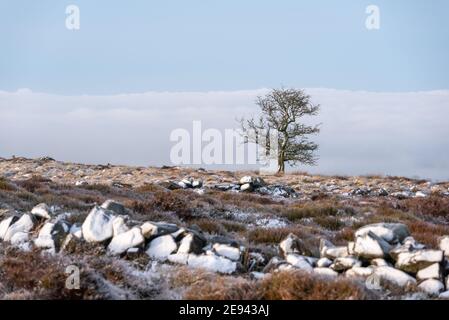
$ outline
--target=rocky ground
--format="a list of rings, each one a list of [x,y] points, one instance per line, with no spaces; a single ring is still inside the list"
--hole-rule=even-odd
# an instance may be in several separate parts
[[[435,183],[398,177],[363,176],[359,177],[314,176],[303,173],[261,177],[253,172],[231,172],[171,167],[154,168],[64,163],[50,159],[0,158],[0,298],[5,299],[342,299],[443,299],[449,297],[449,215],[449,182]],[[76,282],[74,270],[79,270],[79,287]]]

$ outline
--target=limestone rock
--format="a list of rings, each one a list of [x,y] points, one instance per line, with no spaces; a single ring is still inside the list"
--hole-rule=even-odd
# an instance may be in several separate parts
[[[423,269],[419,270],[416,276],[417,280],[419,281],[423,281],[429,279],[441,279],[442,273],[441,266],[439,263],[435,263]]]
[[[444,286],[442,282],[438,280],[434,279],[429,279],[424,281],[418,285],[418,288],[426,293],[431,296],[439,296],[440,293],[444,291]]]
[[[439,250],[419,250],[414,252],[404,252],[399,254],[397,258],[396,264],[396,268],[400,269],[404,271],[412,273],[416,273],[420,270],[426,268],[435,263],[441,263],[443,260],[443,252]]]
[[[177,245],[172,236],[170,235],[166,235],[155,238],[151,241],[148,248],[146,252],[150,257],[163,261],[167,259],[168,256],[178,249]]]
[[[400,270],[394,268],[392,267],[385,266],[381,267],[374,268],[374,272],[367,280],[368,282],[371,281],[377,282],[379,285],[383,285],[386,282],[388,282],[401,287],[406,287],[406,286],[415,284],[416,280],[412,277],[406,273]]]
[[[396,243],[401,242],[411,234],[405,224],[397,223],[376,223],[378,224],[373,224],[365,226],[359,229],[355,233],[355,237],[361,237],[365,235],[370,231],[379,237],[383,239],[389,243]]]
[[[51,219],[53,216],[54,215],[52,210],[51,209],[48,205],[44,203],[41,203],[37,205],[31,210],[31,214],[32,214],[37,217],[45,219]]]
[[[322,268],[327,268],[332,264],[332,260],[331,260],[327,258],[322,258],[317,261],[317,267]]]
[[[357,267],[357,266],[347,270],[345,273],[346,276],[352,278],[365,278],[365,279],[373,274],[374,270],[374,268],[370,267]]]
[[[444,236],[439,239],[439,249],[443,251],[445,256],[448,257],[449,257],[449,236]]]
[[[304,244],[301,239],[295,235],[291,233],[285,238],[285,239],[281,241],[279,245],[282,254],[285,258],[288,254],[293,253],[302,254],[302,255],[306,254],[306,250]]]
[[[331,242],[321,238],[320,243],[320,253],[321,257],[323,257],[331,259],[337,259],[335,258],[345,257],[349,255],[347,247],[343,246],[338,247],[334,246]]]
[[[129,249],[140,245],[144,243],[145,239],[142,234],[141,229],[135,226],[134,228],[114,236],[108,246],[108,249],[111,254],[116,255],[121,254],[125,252]]]
[[[312,266],[309,262],[307,258],[303,256],[295,254],[288,254],[286,258],[286,261],[292,265],[294,267],[300,269],[304,271],[308,271],[309,272],[313,271],[313,267]]]
[[[109,239],[113,237],[113,224],[114,216],[111,211],[105,209],[101,207],[95,206],[90,212],[82,226],[82,230],[84,239],[88,242],[102,242]]]
[[[188,232],[182,239],[178,250],[177,253],[187,253],[185,254],[192,253],[199,254],[201,253],[203,248],[206,244],[206,240],[205,239],[194,232]]]
[[[237,268],[237,263],[230,260],[226,258],[213,255],[201,255],[189,254],[187,262],[188,266],[196,268],[202,268],[210,271],[217,272],[225,274],[231,274],[235,272]]]
[[[11,225],[15,223],[15,222],[20,218],[16,216],[12,216],[3,220],[0,224],[0,240],[4,240],[6,233]]]
[[[347,257],[342,257],[336,258],[330,268],[338,272],[343,271],[350,269],[354,267],[359,267],[361,266],[361,262],[357,259],[354,257],[349,256]]]
[[[58,221],[45,223],[44,225],[40,230],[38,236],[34,241],[35,246],[40,248],[47,249],[54,253],[59,251],[63,243],[65,238],[70,230],[69,225],[64,221],[60,220]]]
[[[21,232],[25,233],[29,233],[33,228],[35,223],[35,221],[34,217],[30,214],[23,214],[17,221],[10,225],[5,234],[3,238],[4,241],[11,241],[11,240],[15,233]]]
[[[335,271],[329,268],[320,268],[318,267],[313,269],[314,273],[321,276],[330,277],[337,277],[338,275],[339,274]]]
[[[234,247],[224,244],[215,243],[213,246],[213,249],[218,256],[222,256],[229,259],[233,261],[237,261],[240,260],[240,254],[241,256],[240,249],[235,247]]]
[[[354,251],[358,257],[365,259],[369,259],[382,258],[386,257],[391,249],[391,247],[388,242],[379,237],[371,231],[369,231],[362,235],[357,237],[355,242]]]

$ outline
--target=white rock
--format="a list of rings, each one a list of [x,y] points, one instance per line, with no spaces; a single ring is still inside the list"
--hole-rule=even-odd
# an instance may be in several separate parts
[[[370,231],[379,237],[390,243],[396,242],[400,242],[404,239],[410,235],[410,233],[406,225],[398,223],[376,223],[378,224],[373,224],[365,226],[359,229],[355,233],[355,237],[361,237],[365,235]]]
[[[294,267],[302,270],[310,272],[313,271],[313,268],[306,257],[300,255],[294,254],[289,254],[288,256],[287,254],[286,261],[289,263]]]
[[[70,229],[68,225],[65,221],[61,220],[50,222],[45,223],[43,227],[40,230],[38,236],[34,241],[34,243],[37,247],[45,249],[50,249],[49,251],[53,253],[57,252],[60,248],[63,243],[63,241]]]
[[[189,254],[187,253],[175,253],[177,254],[172,254],[167,257],[168,261],[178,264],[182,264],[186,265],[188,260]]]
[[[158,233],[158,227],[154,224],[150,222],[145,222],[141,227],[142,234],[143,234],[146,239],[147,237],[147,239],[157,235]]]
[[[381,285],[384,281],[392,283],[401,287],[404,287],[416,283],[415,279],[406,273],[400,270],[399,270],[392,267],[384,266],[382,267],[378,267],[374,269],[374,273],[371,277],[376,277]]]
[[[30,238],[29,233],[27,232],[23,232],[19,231],[19,232],[14,233],[10,240],[11,245],[16,246],[20,246],[20,245],[28,242]]]
[[[7,231],[12,224],[18,220],[18,217],[12,216],[3,220],[0,224],[0,239],[3,240],[5,236]]]
[[[129,249],[140,245],[144,243],[145,239],[142,234],[140,228],[135,227],[127,231],[119,234],[113,237],[109,245],[108,244],[108,249],[111,254],[116,255],[121,254],[125,252]]]
[[[372,267],[354,267],[352,268],[347,270],[345,273],[346,276],[352,278],[366,278],[373,274],[374,270]]]
[[[175,251],[177,250],[177,245],[172,236],[170,235],[164,235],[166,236],[161,236],[154,239],[150,242],[149,247],[146,252],[150,257],[163,261],[167,259],[167,257]]]
[[[383,258],[388,254],[391,249],[391,247],[387,242],[370,231],[356,238],[354,250],[357,256],[366,259]]]
[[[114,217],[110,210],[108,211],[101,207],[95,206],[91,211],[84,222],[82,226],[82,230],[84,239],[88,242],[101,242],[107,240],[113,236],[113,223]]]
[[[108,200],[106,200],[101,206],[101,208],[111,211],[118,215],[126,215],[126,210],[124,206],[120,203],[114,200],[110,199]]]
[[[320,253],[321,257],[325,257],[331,259],[335,259],[341,257],[345,257],[349,255],[347,246],[342,246],[338,247],[334,246],[331,242],[321,238],[320,243]]]
[[[241,185],[248,184],[252,183],[253,181],[253,177],[249,176],[245,176],[241,178],[239,182],[240,182]]]
[[[449,299],[449,291],[444,291],[446,292],[442,292],[439,296],[440,299]]]
[[[397,268],[407,272],[416,273],[420,270],[425,268],[435,263],[441,263],[443,260],[443,252],[439,250],[419,250],[414,252],[405,252],[401,253],[397,256],[396,267]]]
[[[188,258],[187,265],[194,268],[202,268],[207,270],[221,273],[226,274],[230,274],[235,272],[237,268],[237,263],[226,258],[213,255],[200,255],[190,254]]]
[[[19,219],[8,228],[4,236],[4,241],[11,241],[11,239],[14,235],[14,234],[18,232],[22,232],[27,233],[31,231],[34,226],[34,220],[31,214],[24,214]]]
[[[434,279],[429,279],[422,282],[422,283],[418,285],[418,288],[430,295],[433,296],[437,296],[442,292],[444,291],[444,286],[442,282],[438,280]]]
[[[429,279],[441,279],[442,271],[441,273],[441,268],[439,263],[435,263],[425,268],[420,270],[417,274],[416,277],[418,281],[421,281]]]
[[[120,235],[120,234],[128,231],[129,229],[126,224],[124,219],[122,216],[118,216],[114,218],[113,218],[112,222],[113,232],[113,237]]]
[[[444,236],[439,239],[439,246],[440,250],[444,251],[444,255],[447,257],[449,257],[449,236]]]
[[[70,228],[69,233],[74,235],[76,238],[81,239],[83,238],[82,229],[78,224],[73,224]]]
[[[347,256],[349,257],[340,257],[334,260],[333,264],[329,267],[336,271],[344,271],[351,268],[355,267],[359,267],[361,266],[361,262],[357,259],[353,257]]]
[[[53,215],[53,213],[51,209],[45,203],[41,203],[37,205],[31,210],[31,213],[35,216],[40,217],[46,219],[51,219]]]
[[[280,242],[279,246],[284,257],[288,254],[293,253],[299,253],[300,239],[295,235],[291,233],[285,238],[285,239]]]
[[[237,248],[224,244],[215,243],[213,246],[214,251],[217,255],[222,256],[234,261],[238,261],[240,258],[240,252],[239,248]]]
[[[314,268],[313,270],[315,274],[317,274],[321,276],[332,277],[337,277],[338,275],[339,274],[335,271],[329,268]]]
[[[253,272],[250,273],[250,277],[253,279],[257,280],[261,280],[268,276],[270,274],[265,274],[267,273],[253,271]]]
[[[380,267],[383,266],[391,266],[390,262],[389,264],[385,259],[380,258],[376,258],[376,259],[371,260],[371,265],[374,266]]]
[[[322,268],[327,268],[332,264],[332,260],[331,260],[327,258],[322,258],[317,261],[317,267]]]
[[[241,185],[240,190],[243,191],[251,191],[252,189],[252,185],[248,183]]]

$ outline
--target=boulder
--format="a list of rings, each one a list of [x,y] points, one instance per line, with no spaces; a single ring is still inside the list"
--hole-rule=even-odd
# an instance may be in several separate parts
[[[174,254],[170,254],[167,258],[167,260],[173,263],[186,265],[188,260],[189,254],[190,253],[176,253]]]
[[[101,205],[101,208],[111,211],[116,214],[119,215],[127,215],[126,208],[121,203],[111,199],[107,200]]]
[[[324,239],[320,239],[320,253],[321,257],[329,258],[330,259],[334,259],[342,257],[345,257],[349,255],[348,250],[348,248],[344,246],[337,247],[333,245],[330,241]]]
[[[443,251],[445,256],[448,257],[449,257],[449,236],[444,236],[439,239],[439,249]]]
[[[200,254],[203,250],[203,248],[206,244],[206,240],[202,237],[198,236],[197,233],[193,232],[188,232],[182,239],[178,250],[177,253],[187,253],[185,254],[191,253]]]
[[[387,242],[369,230],[368,232],[362,235],[357,237],[355,242],[354,251],[359,258],[368,259],[382,258],[386,257],[391,249],[391,245]]]
[[[393,266],[384,259],[378,258],[375,259],[371,260],[371,265],[374,266],[380,267],[383,266]]]
[[[378,224],[373,224],[365,226],[359,229],[355,233],[355,237],[362,237],[370,232],[374,233],[377,236],[381,238],[391,244],[401,242],[411,234],[405,224],[397,223],[376,223]]]
[[[443,260],[443,251],[437,250],[419,250],[412,252],[405,252],[401,253],[397,256],[396,267],[397,268],[410,273],[416,273],[420,270],[426,268],[435,263],[441,263]]]
[[[444,285],[441,281],[434,279],[429,279],[424,281],[418,285],[418,288],[426,293],[431,296],[439,296],[440,293],[444,291]]]
[[[335,271],[329,268],[320,268],[318,267],[313,269],[314,273],[321,276],[330,277],[337,277],[338,275],[339,274]]]
[[[286,257],[286,261],[292,265],[294,267],[301,270],[310,272],[313,271],[313,268],[309,261],[306,257],[300,255],[294,254],[288,254]]]
[[[354,267],[359,267],[362,265],[360,261],[354,257],[349,256],[347,257],[342,257],[336,258],[330,268],[338,272],[344,271],[350,269]]]
[[[200,268],[215,272],[226,274],[231,274],[235,272],[237,268],[237,263],[230,260],[226,258],[213,255],[201,255],[189,254],[188,256],[187,265],[194,268]]]
[[[145,239],[142,234],[141,229],[137,227],[131,229],[114,236],[108,246],[109,252],[114,255],[118,255],[123,253],[127,251],[128,249],[139,246],[144,243]]]
[[[70,227],[69,233],[74,235],[76,238],[81,239],[83,238],[82,230],[81,225],[80,226],[77,222]]]
[[[327,258],[322,258],[318,260],[316,264],[318,266],[316,267],[323,268],[327,268],[332,264],[332,260],[331,260]]]
[[[64,221],[60,220],[58,221],[45,223],[44,225],[40,230],[38,236],[34,241],[34,244],[38,247],[44,249],[49,249],[50,252],[54,253],[59,251],[66,237],[70,230],[68,223]]]
[[[240,184],[242,185],[247,184],[251,184],[253,181],[253,177],[249,176],[246,176],[242,177],[239,181]]]
[[[24,232],[21,231],[14,233],[10,240],[10,243],[12,246],[21,247],[25,244],[27,248],[28,247],[30,238],[30,234],[28,232]]]
[[[440,263],[435,263],[423,269],[419,270],[416,276],[416,277],[418,281],[422,281],[430,279],[441,279],[442,275],[442,272]]]
[[[237,261],[240,260],[240,255],[241,255],[240,250],[241,249],[234,247],[224,244],[215,243],[213,246],[214,253],[215,252],[218,256],[222,256],[229,259],[233,261]]]
[[[26,233],[28,233],[33,229],[35,222],[33,215],[29,214],[23,214],[17,221],[10,225],[5,234],[3,238],[4,241],[11,241],[11,240],[15,233],[21,232]]]
[[[449,291],[444,291],[446,292],[442,292],[439,296],[439,299],[449,299]]]
[[[6,233],[11,225],[15,223],[19,218],[18,216],[12,216],[3,220],[0,224],[0,240],[4,240]]]
[[[109,239],[113,237],[113,222],[115,217],[112,212],[96,205],[90,212],[82,225],[82,231],[84,239],[88,242],[102,242]]]
[[[400,287],[406,287],[410,285],[416,284],[416,280],[412,277],[406,273],[400,270],[388,266],[379,267],[375,268],[373,273],[369,278],[368,276],[367,282],[374,282],[382,286],[383,284],[387,283],[391,283]]]
[[[303,255],[307,253],[307,251],[304,244],[301,239],[295,235],[291,233],[285,238],[285,239],[281,241],[279,245],[281,252],[284,257],[289,254],[292,253],[302,254]]]
[[[194,179],[192,182],[192,188],[202,188],[203,184],[203,181],[200,179]]]
[[[166,260],[168,256],[178,249],[177,245],[172,236],[170,235],[165,235],[153,239],[150,243],[148,248],[146,252],[151,258],[157,259],[162,261]]]
[[[179,229],[177,225],[163,222],[151,222],[149,221],[142,224],[141,228],[143,236],[147,239],[152,239],[156,237],[167,235],[174,233],[179,230]]]
[[[124,219],[122,216],[118,216],[113,218],[112,223],[113,233],[113,237],[117,236],[122,233],[127,232],[129,229],[126,224]]]
[[[48,204],[42,203],[41,203],[37,205],[31,210],[31,214],[32,214],[37,217],[45,219],[50,219],[54,216],[53,212],[49,206],[46,205]]]
[[[426,247],[425,246],[419,243],[412,237],[407,237],[404,241],[402,245],[397,243],[396,247],[392,248],[389,253],[389,254],[395,261],[398,259],[398,255],[401,253],[406,253],[424,249]]]
[[[357,267],[357,266],[350,269],[349,269],[345,272],[345,276],[347,277],[354,278],[365,278],[365,279],[373,274],[374,270],[374,268],[372,267]]]
[[[249,192],[253,191],[253,188],[251,184],[247,183],[240,186],[240,191],[245,192]]]

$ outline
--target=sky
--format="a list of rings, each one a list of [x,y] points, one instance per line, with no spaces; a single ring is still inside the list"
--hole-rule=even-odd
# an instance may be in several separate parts
[[[48,155],[60,160],[93,163],[116,163],[138,165],[169,165],[170,133],[177,128],[191,129],[193,120],[201,120],[206,128],[236,128],[235,117],[258,114],[253,100],[270,88],[285,87],[305,88],[315,102],[321,104],[321,113],[310,122],[322,123],[322,131],[315,139],[320,145],[318,166],[298,169],[325,174],[384,174],[449,180],[449,58],[449,2],[445,0],[369,0],[320,0],[310,1],[288,0],[167,1],[61,0],[0,0],[0,157],[15,155],[34,157]],[[380,11],[380,29],[368,30],[365,24],[368,5],[377,5]],[[67,5],[77,5],[80,11],[80,30],[66,29]]]

